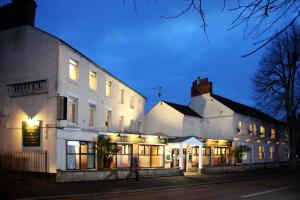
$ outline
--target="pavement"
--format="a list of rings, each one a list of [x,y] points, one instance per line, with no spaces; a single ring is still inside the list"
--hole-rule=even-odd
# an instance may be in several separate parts
[[[300,171],[298,170],[291,171],[286,169],[270,169],[264,170],[247,172],[216,174],[203,174],[199,176],[176,176],[170,177],[148,178],[141,178],[138,182],[133,179],[113,180],[67,183],[46,183],[30,184],[26,183],[12,184],[0,184],[1,192],[1,199],[44,199],[83,198],[101,196],[101,195],[116,194],[131,193],[163,190],[188,188],[198,186],[247,181],[252,180],[259,180],[259,179],[284,176],[292,176],[295,174],[299,175]]]

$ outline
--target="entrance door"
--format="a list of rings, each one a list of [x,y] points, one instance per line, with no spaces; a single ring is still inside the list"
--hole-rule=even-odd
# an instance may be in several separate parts
[[[177,147],[176,149],[172,149],[171,167],[174,168],[179,167],[179,150]],[[184,169],[182,170],[186,171],[186,149],[183,149],[183,167]]]

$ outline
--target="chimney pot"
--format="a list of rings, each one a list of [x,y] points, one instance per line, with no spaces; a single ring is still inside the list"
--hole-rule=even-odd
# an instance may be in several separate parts
[[[200,77],[196,77],[198,78],[194,81],[193,82],[191,89],[191,95],[192,97],[208,93],[212,93],[212,82],[210,82],[209,83],[208,78],[205,78],[201,79]]]

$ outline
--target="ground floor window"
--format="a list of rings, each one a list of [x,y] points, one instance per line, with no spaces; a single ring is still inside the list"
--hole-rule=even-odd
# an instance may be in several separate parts
[[[67,169],[70,170],[90,169],[95,168],[95,151],[93,145],[94,144],[90,142],[80,141],[67,141]]]
[[[152,167],[163,167],[164,163],[164,146],[162,145],[139,145],[139,167],[143,168]]]
[[[229,148],[227,147],[214,147],[213,152],[212,150],[213,156],[213,164],[216,165],[224,165],[229,164],[230,160],[229,162]]]
[[[132,165],[132,144],[114,144],[117,146],[118,150],[117,154],[113,156],[113,161],[112,166],[119,168],[130,168]]]
[[[211,147],[203,147],[202,150],[202,164],[205,165],[210,165],[211,163]]]
[[[270,146],[270,159],[273,159],[274,157],[274,150],[272,146]]]
[[[264,147],[263,146],[259,146],[259,159],[264,159]]]

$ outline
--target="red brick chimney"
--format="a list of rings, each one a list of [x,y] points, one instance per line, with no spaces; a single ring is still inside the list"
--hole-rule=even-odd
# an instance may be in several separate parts
[[[201,78],[199,76],[192,84],[191,91],[191,95],[192,97],[208,93],[212,93],[212,82],[210,82],[209,83],[208,78],[199,79]]]
[[[36,0],[12,0],[12,2],[4,5],[0,7],[0,31],[7,29],[13,28],[18,26],[27,25],[34,26],[35,20],[35,13],[37,5],[35,1]]]

